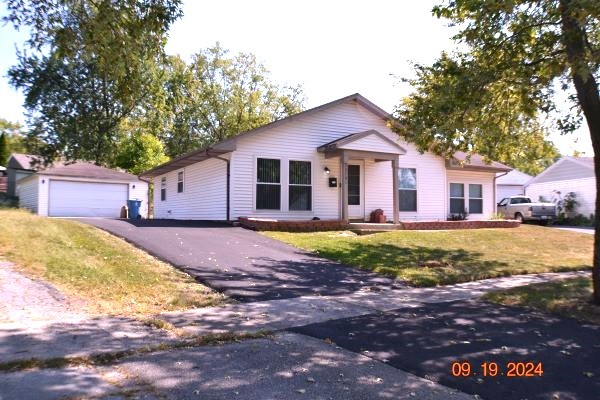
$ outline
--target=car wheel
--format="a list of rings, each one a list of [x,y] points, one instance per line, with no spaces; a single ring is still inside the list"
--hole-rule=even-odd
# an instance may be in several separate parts
[[[525,222],[524,221],[523,217],[521,213],[516,213],[514,217],[514,219],[520,222],[521,223]]]

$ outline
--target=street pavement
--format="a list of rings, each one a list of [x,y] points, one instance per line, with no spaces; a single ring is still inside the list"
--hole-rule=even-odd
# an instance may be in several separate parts
[[[600,398],[600,326],[580,322],[573,319],[555,317],[531,311],[505,307],[479,301],[470,300],[424,304],[414,309],[404,309],[331,321],[289,329],[293,332],[328,340],[343,348],[436,382],[488,400],[522,399],[535,400],[583,400]],[[535,373],[528,377],[519,375],[519,366],[516,370],[517,376],[508,376],[510,362],[532,363],[541,366],[542,376]],[[472,371],[465,376],[452,376],[453,362],[468,363]],[[497,363],[500,372],[495,376],[484,376],[482,363]]]

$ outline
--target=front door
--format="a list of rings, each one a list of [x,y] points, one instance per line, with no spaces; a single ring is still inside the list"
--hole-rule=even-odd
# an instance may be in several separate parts
[[[348,198],[348,219],[364,219],[364,163],[361,161],[353,161],[348,163],[347,175],[348,179],[348,190],[347,194]]]

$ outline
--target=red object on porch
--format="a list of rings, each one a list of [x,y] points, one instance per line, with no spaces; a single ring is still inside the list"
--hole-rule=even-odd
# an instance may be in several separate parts
[[[370,215],[370,219],[369,222],[372,223],[384,223],[386,222],[386,218],[382,209],[377,209],[373,211],[372,211]]]

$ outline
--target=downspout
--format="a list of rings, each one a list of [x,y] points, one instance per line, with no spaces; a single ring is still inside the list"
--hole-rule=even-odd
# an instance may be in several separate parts
[[[497,208],[496,191],[496,186],[497,188],[496,182],[497,178],[499,178],[508,174],[511,171],[508,171],[500,175],[494,175],[493,184],[493,192],[494,210],[494,214],[498,213],[497,212]]]

